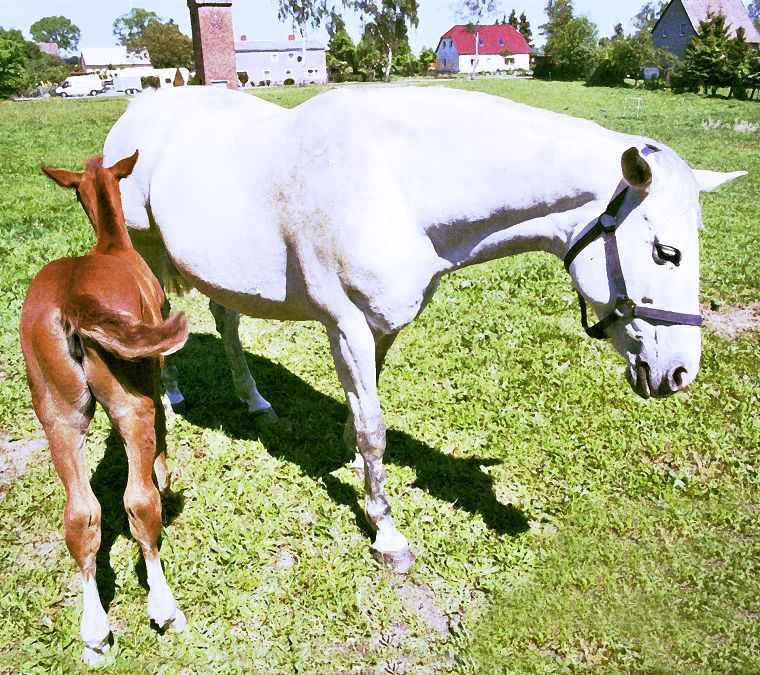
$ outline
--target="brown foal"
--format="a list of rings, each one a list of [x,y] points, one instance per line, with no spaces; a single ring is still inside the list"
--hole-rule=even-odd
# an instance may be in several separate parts
[[[101,507],[90,487],[85,448],[86,435],[95,410],[95,401],[100,402],[123,441],[130,465],[124,503],[131,531],[145,558],[149,584],[148,615],[164,630],[182,630],[186,622],[163,575],[157,545],[162,525],[159,487],[163,492],[170,486],[165,454],[165,420],[160,398],[159,374],[162,356],[178,350],[187,340],[187,321],[181,313],[162,319],[163,292],[155,277],[132,245],[125,226],[118,181],[130,174],[137,160],[138,152],[106,169],[101,155],[90,158],[83,173],[41,167],[42,171],[62,187],[75,188],[77,196],[94,228],[98,242],[86,256],[58,259],[45,266],[30,284],[21,314],[20,336],[34,409],[47,435],[52,459],[66,491],[64,522],[67,547],[81,569],[84,603],[81,627],[85,662],[96,665],[109,649],[110,627],[95,584],[96,555],[100,545]]]

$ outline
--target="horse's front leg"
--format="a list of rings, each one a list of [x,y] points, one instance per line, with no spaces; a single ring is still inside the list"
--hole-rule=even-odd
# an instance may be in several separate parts
[[[239,336],[239,325],[240,315],[210,299],[209,308],[214,317],[217,330],[220,333],[231,372],[236,393],[242,402],[246,404],[249,413],[266,416],[273,421],[277,419],[270,403],[260,395],[256,383],[249,370]]]
[[[377,393],[375,340],[363,314],[352,305],[334,324],[327,326],[336,369],[345,392],[350,416],[347,434],[351,425],[355,430],[356,447],[363,460],[365,481],[365,513],[376,535],[372,547],[374,557],[399,572],[406,572],[415,560],[407,539],[397,530],[393,521],[384,486],[386,475],[382,461],[386,443],[386,430],[382,417]]]

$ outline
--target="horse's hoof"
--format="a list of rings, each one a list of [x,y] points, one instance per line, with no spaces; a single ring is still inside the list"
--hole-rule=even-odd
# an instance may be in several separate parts
[[[274,423],[278,422],[278,418],[272,407],[268,407],[255,410],[248,412],[257,422]]]
[[[82,659],[85,664],[90,667],[97,667],[107,665],[111,660],[112,655],[110,654],[111,646],[108,638],[103,644],[95,646],[85,645],[83,650]]]
[[[416,557],[408,546],[403,549],[396,551],[383,552],[373,548],[372,553],[373,557],[379,562],[386,566],[390,567],[394,571],[401,574],[405,574],[409,570],[416,560]]]
[[[174,633],[179,633],[185,630],[187,626],[187,621],[183,612],[178,608],[173,619],[165,624],[164,629],[165,632]]]

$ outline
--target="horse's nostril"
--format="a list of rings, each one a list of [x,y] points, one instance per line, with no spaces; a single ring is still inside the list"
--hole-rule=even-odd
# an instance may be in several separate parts
[[[675,385],[680,389],[683,385],[683,379],[687,372],[686,368],[681,366],[676,368],[673,373],[673,380]]]

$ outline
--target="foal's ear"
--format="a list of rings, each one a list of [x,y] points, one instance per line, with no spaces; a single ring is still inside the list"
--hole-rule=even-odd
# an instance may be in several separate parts
[[[82,174],[63,169],[54,169],[41,164],[40,168],[43,172],[60,186],[66,188],[78,188],[80,183]]]
[[[651,168],[645,158],[641,156],[636,147],[631,147],[622,154],[621,163],[624,180],[633,188],[642,190],[650,185],[652,178],[652,173]]]
[[[125,178],[131,174],[138,159],[139,151],[136,149],[132,156],[120,160],[114,164],[109,169],[116,179],[119,180]]]

